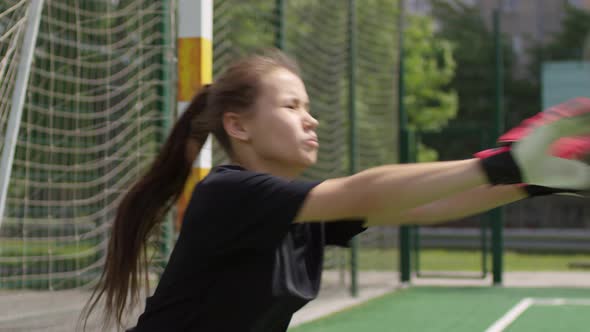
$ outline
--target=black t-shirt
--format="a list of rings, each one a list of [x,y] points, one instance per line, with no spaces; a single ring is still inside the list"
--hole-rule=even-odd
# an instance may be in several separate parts
[[[263,332],[286,331],[293,313],[317,296],[320,285],[324,246],[328,244],[346,246],[351,238],[364,230],[361,220],[324,223],[292,223],[308,192],[320,182],[292,181],[266,174],[248,171],[238,166],[221,166],[213,169],[210,174],[197,185],[186,211],[181,232],[175,247],[154,295],[147,299],[146,307],[134,331],[233,331]]]

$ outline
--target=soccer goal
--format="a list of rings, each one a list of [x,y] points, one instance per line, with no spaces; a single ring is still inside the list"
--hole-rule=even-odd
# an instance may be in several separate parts
[[[12,155],[12,160],[1,160],[10,172],[3,201],[0,229],[0,289],[63,289],[87,286],[97,279],[103,262],[107,242],[109,226],[121,195],[152,160],[170,125],[173,101],[170,78],[173,43],[169,2],[138,0],[86,1],[63,0],[53,1],[3,0],[0,5],[0,144],[3,154]],[[162,241],[155,239],[150,254],[160,258]],[[26,84],[22,84],[23,71],[28,71]],[[30,65],[25,62],[28,55],[31,59]]]

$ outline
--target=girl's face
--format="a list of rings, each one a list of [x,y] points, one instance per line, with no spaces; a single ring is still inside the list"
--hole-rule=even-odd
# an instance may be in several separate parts
[[[290,71],[282,68],[274,70],[263,77],[260,83],[260,94],[254,106],[254,111],[244,124],[248,129],[250,144],[258,159],[271,169],[285,171],[292,174],[297,174],[316,162],[319,145],[318,138],[315,131],[319,122],[309,113],[309,99],[304,84],[300,78]]]

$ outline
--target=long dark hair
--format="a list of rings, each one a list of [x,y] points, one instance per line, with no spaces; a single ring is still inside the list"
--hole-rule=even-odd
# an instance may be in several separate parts
[[[104,269],[97,285],[82,312],[79,323],[83,323],[84,331],[89,317],[104,295],[104,307],[103,328],[110,326],[114,319],[118,327],[123,326],[123,316],[128,306],[138,304],[141,284],[149,291],[147,245],[149,238],[179,197],[191,170],[193,160],[200,151],[209,133],[213,134],[227,154],[232,157],[231,141],[224,129],[222,118],[225,112],[245,112],[251,109],[259,93],[259,83],[262,76],[277,68],[283,68],[300,75],[296,63],[279,51],[271,50],[259,55],[255,55],[239,60],[232,65],[218,78],[214,84],[203,87],[196,95],[176,123],[158,155],[147,171],[131,188],[125,195],[120,203],[112,227]]]

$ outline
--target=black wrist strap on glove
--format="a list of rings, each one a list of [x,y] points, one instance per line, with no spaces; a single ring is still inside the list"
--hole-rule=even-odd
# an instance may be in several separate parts
[[[478,155],[481,159],[482,166],[490,183],[494,185],[507,184],[515,184],[522,183],[522,175],[518,166],[513,158],[509,147],[487,150],[485,155]]]
[[[580,190],[573,190],[563,189],[551,188],[542,186],[534,185],[525,185],[522,189],[527,193],[529,197],[533,197],[544,196],[555,194],[581,194]]]
[[[544,196],[562,192],[562,190],[542,186],[532,185],[527,185],[523,187],[523,189],[528,195],[530,197]]]

